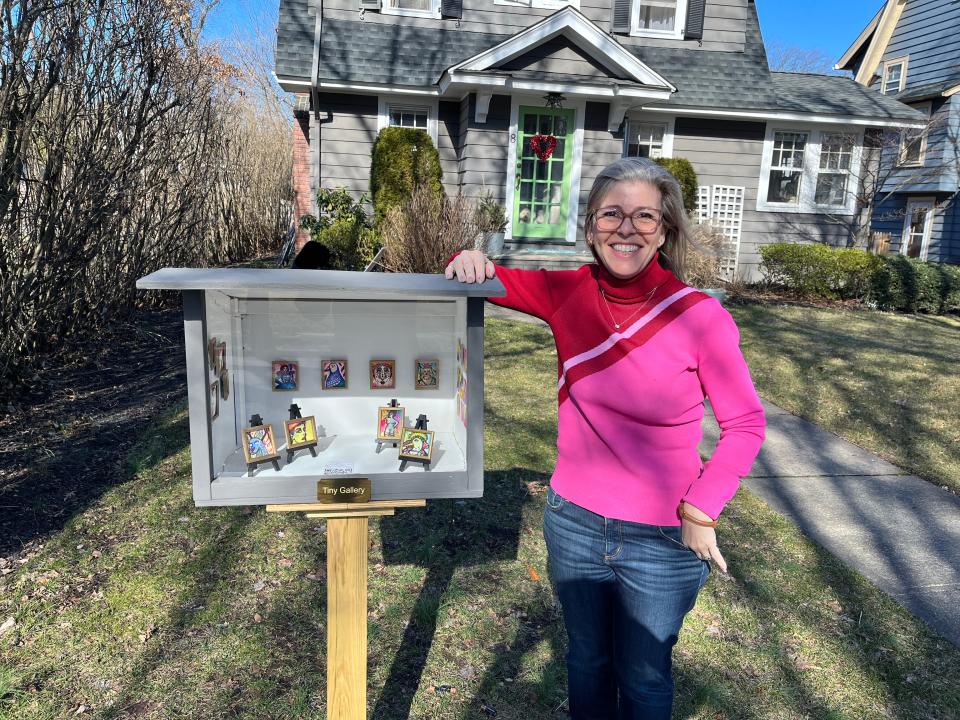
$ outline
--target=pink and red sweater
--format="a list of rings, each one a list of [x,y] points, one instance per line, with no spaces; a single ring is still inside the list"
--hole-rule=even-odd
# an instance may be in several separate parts
[[[594,263],[572,271],[522,270],[497,266],[496,275],[507,289],[507,296],[490,301],[543,319],[553,331],[558,355],[558,459],[550,484],[563,497],[602,516],[649,524],[678,526],[677,506],[682,499],[716,518],[750,469],[764,439],[765,415],[739,347],[739,332],[731,316],[714,298],[682,283],[654,257],[640,274],[624,282]],[[709,397],[721,431],[715,452],[704,465],[698,455],[705,396]]]

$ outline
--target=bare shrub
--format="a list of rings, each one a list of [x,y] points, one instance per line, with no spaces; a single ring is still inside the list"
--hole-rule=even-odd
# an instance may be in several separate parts
[[[225,63],[218,50],[199,44],[200,26],[211,3],[205,0],[64,0],[54,4],[9,0],[0,16],[0,229],[0,378],[17,370],[25,358],[55,346],[71,335],[93,335],[108,318],[147,299],[135,291],[136,278],[165,265],[203,266],[237,261],[277,247],[290,222],[292,192],[289,129],[277,99],[252,91],[250,69]]]
[[[475,220],[475,209],[472,203],[461,195],[450,199],[425,186],[419,186],[413,192],[411,198],[400,205],[389,209],[379,227],[385,247],[381,260],[385,269],[391,272],[418,273],[442,273],[450,256],[462,250],[475,247],[479,237],[479,229]]]
[[[720,262],[726,240],[725,236],[708,223],[702,223],[690,222],[690,245],[686,260],[686,280],[690,285],[702,288],[708,288],[717,287],[726,283],[720,272]]]

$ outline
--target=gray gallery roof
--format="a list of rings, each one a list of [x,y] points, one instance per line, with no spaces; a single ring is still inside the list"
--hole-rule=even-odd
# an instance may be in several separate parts
[[[668,101],[644,104],[666,107],[670,106],[864,117],[908,122],[920,119],[918,112],[846,77],[769,72],[755,7],[751,2],[748,12],[744,52],[726,52],[679,48],[631,47],[625,48],[679,89]],[[506,35],[324,18],[322,28],[318,79],[343,83],[412,86],[434,86],[445,70],[510,38]],[[276,70],[278,76],[310,79],[315,13],[306,0],[281,0],[277,39]]]

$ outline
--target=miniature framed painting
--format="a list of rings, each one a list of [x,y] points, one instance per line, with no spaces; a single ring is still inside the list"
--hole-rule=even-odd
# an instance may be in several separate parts
[[[403,460],[405,459],[429,462],[432,457],[434,442],[434,431],[411,428],[405,428],[402,433],[399,450],[399,459]]]
[[[210,417],[211,421],[217,419],[219,415],[220,387],[219,380],[212,382],[209,389]]]
[[[370,360],[370,389],[393,389],[396,385],[396,365],[394,360]]]
[[[276,391],[294,391],[298,389],[299,377],[299,366],[297,362],[280,360],[274,360],[271,364],[272,390]]]
[[[415,362],[415,389],[422,390],[439,389],[439,360],[435,359],[417,359]]]
[[[317,444],[318,437],[315,418],[313,415],[301,418],[287,420],[284,425],[287,449],[292,450]]]
[[[207,344],[207,355],[209,366],[211,371],[219,374],[219,370],[216,366],[217,362],[217,355],[218,341],[216,337],[209,337]]]
[[[347,361],[338,359],[322,360],[321,370],[322,390],[331,390],[346,389],[348,381],[347,372]]]
[[[217,358],[216,362],[217,370],[217,374],[226,369],[226,341],[218,342],[217,349]]]
[[[404,429],[404,422],[405,408],[400,406],[395,407],[382,407],[378,408],[377,440],[385,442],[396,442],[400,440]]]
[[[267,424],[243,429],[243,451],[247,464],[253,464],[278,458],[280,455],[277,449],[272,425]]]

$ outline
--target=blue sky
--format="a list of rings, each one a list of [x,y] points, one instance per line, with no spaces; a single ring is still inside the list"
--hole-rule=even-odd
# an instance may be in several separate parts
[[[807,0],[797,3],[786,0],[756,0],[763,34],[767,42],[777,42],[783,45],[822,51],[833,61],[838,59],[883,4],[883,0]],[[229,36],[255,23],[271,27],[275,26],[279,0],[223,0],[208,19],[205,36],[211,39]]]

